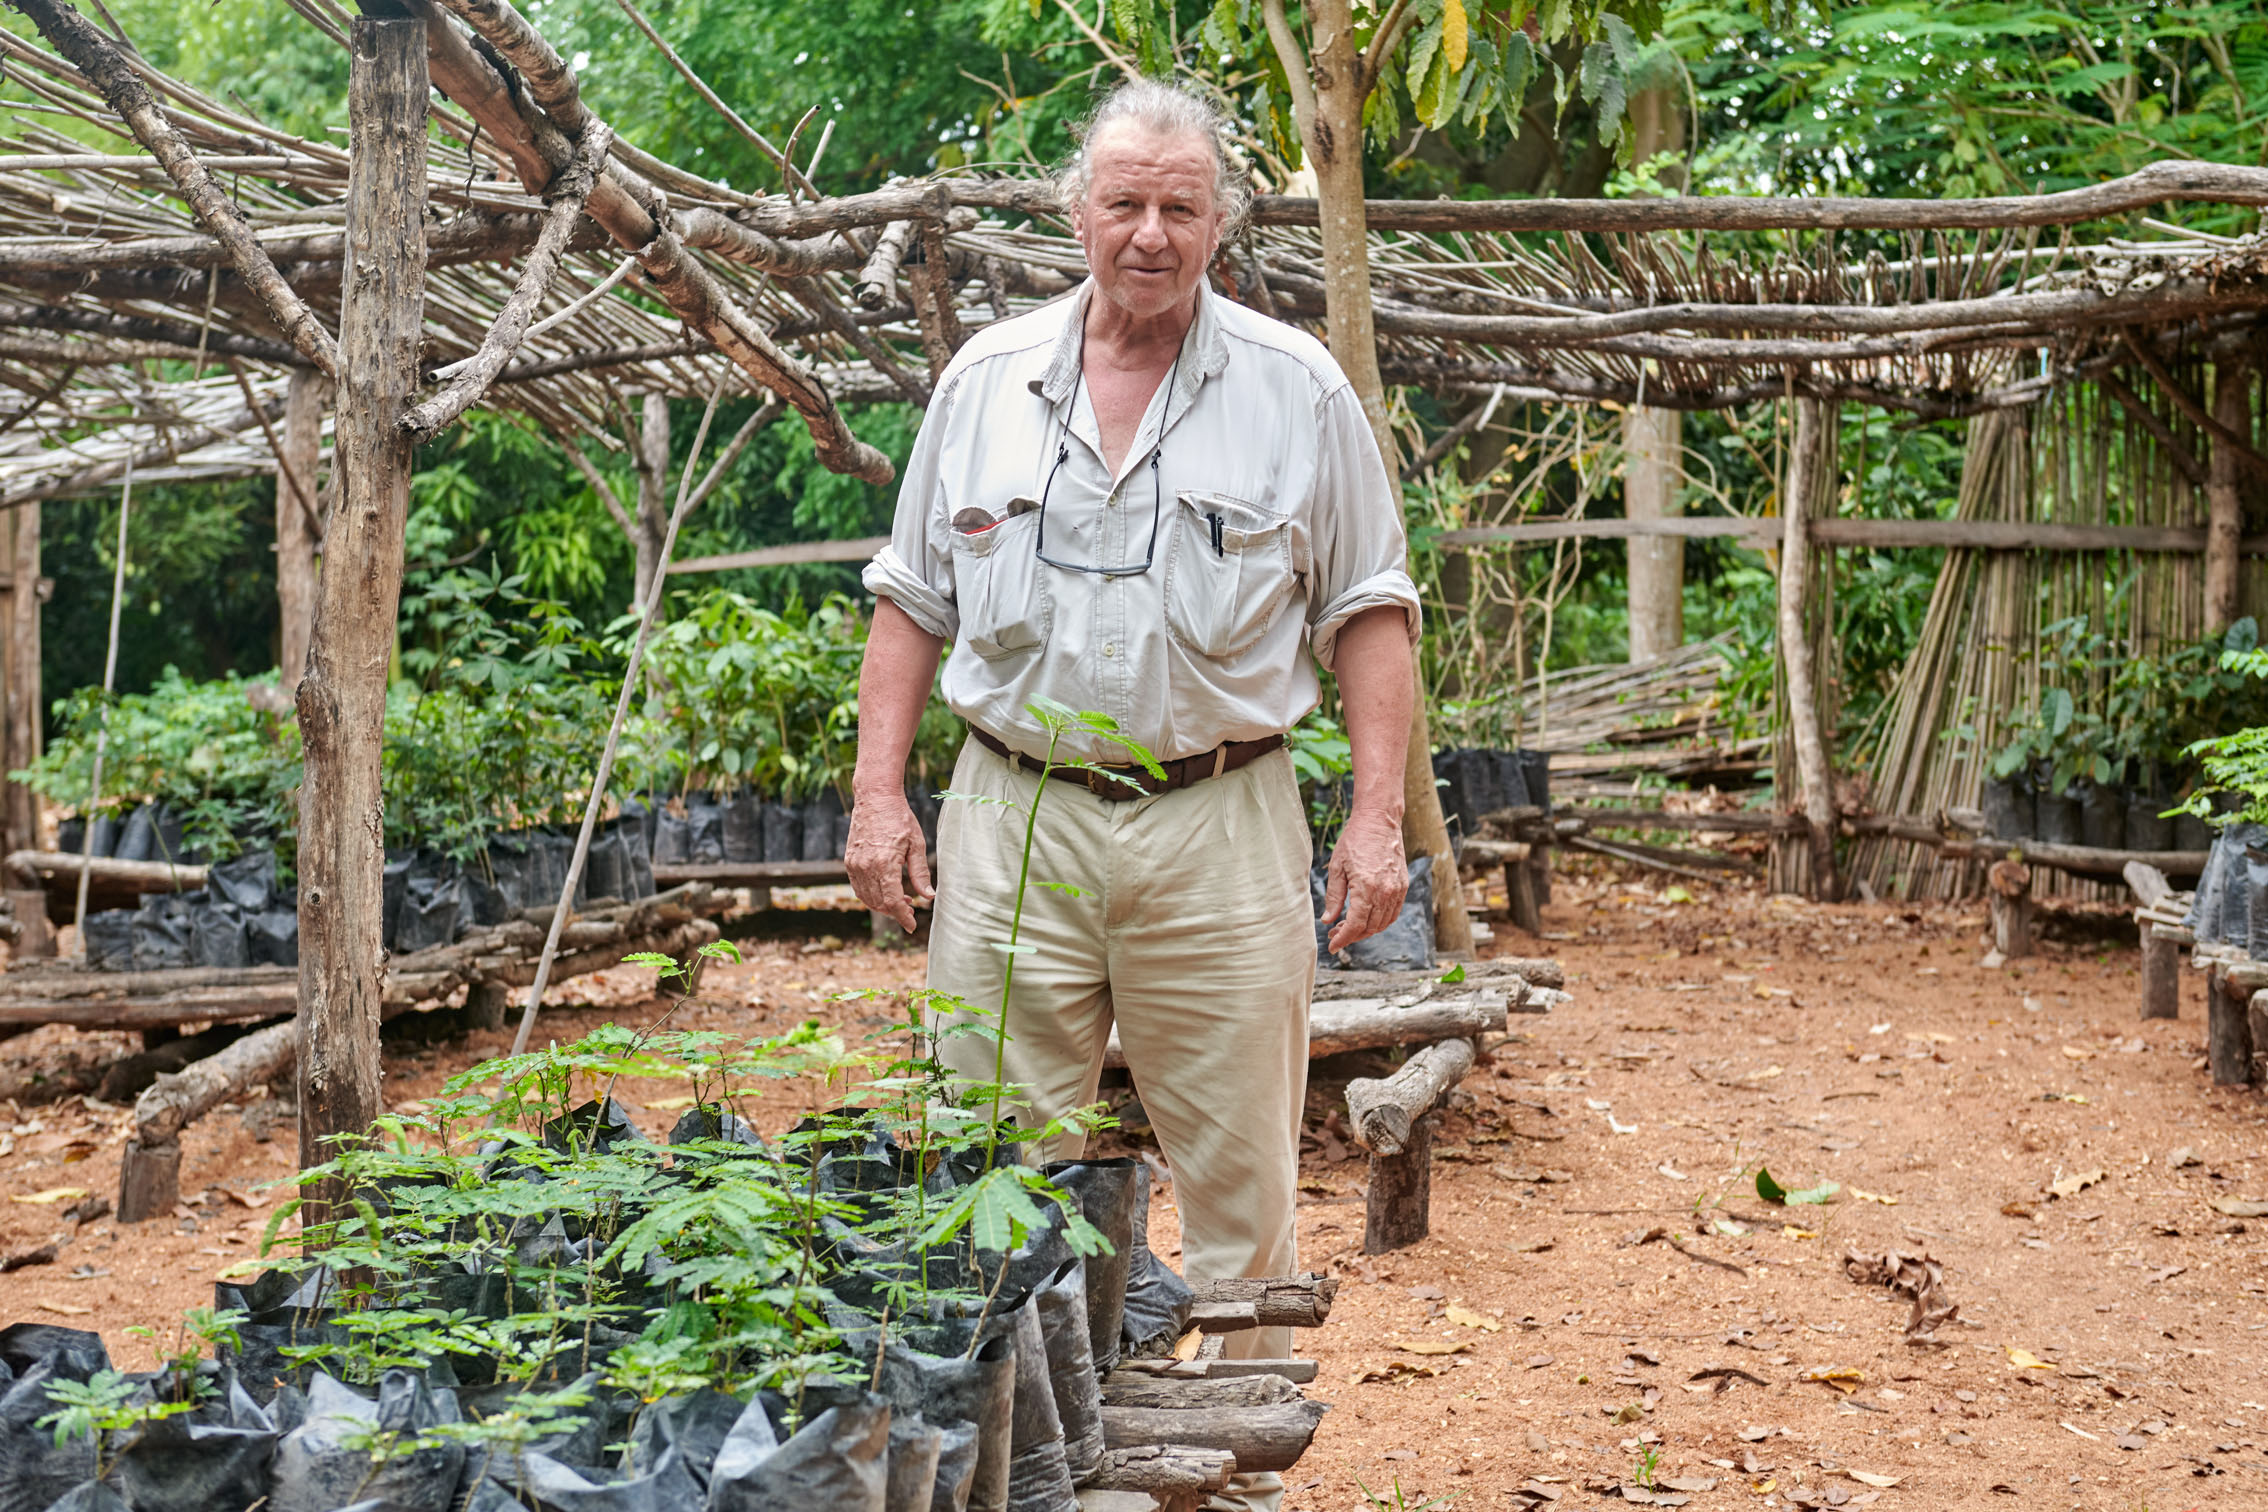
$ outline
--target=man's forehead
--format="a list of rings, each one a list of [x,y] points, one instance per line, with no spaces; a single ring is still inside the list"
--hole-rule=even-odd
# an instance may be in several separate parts
[[[1188,178],[1200,179],[1209,189],[1213,175],[1213,152],[1209,143],[1195,134],[1157,131],[1137,122],[1120,121],[1104,127],[1089,145],[1089,158],[1095,179],[1120,181],[1150,179],[1161,181]]]

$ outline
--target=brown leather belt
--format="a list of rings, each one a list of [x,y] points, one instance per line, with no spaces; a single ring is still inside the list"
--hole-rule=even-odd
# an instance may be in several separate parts
[[[1167,777],[1162,789],[1153,775],[1138,765],[1099,765],[1097,770],[1058,768],[1050,780],[1074,782],[1107,801],[1125,801],[1192,786],[1196,783],[1235,770],[1285,745],[1285,736],[1278,734],[1252,740],[1226,742],[1212,751],[1159,763]],[[1036,774],[1044,770],[1044,762],[1013,749],[989,733],[972,725],[969,734],[980,745],[1009,762],[1016,769]]]

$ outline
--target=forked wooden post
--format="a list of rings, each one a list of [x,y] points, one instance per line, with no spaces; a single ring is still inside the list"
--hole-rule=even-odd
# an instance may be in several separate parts
[[[2005,858],[1994,863],[1988,871],[1988,905],[1993,931],[1995,950],[2006,960],[2034,955],[2032,879],[2028,866],[2013,858]]]
[[[1809,828],[1812,898],[1831,902],[1839,896],[1834,853],[1838,821],[1827,749],[1821,724],[1810,632],[1812,549],[1808,509],[1816,475],[1821,465],[1819,401],[1798,398],[1782,505],[1783,529],[1779,576],[1777,633],[1789,711],[1790,729],[1801,785],[1802,808]]]
[[[298,862],[300,938],[298,1091],[301,1163],[307,1167],[332,1157],[334,1136],[360,1134],[380,1112],[379,1052],[382,883],[380,738],[403,566],[412,444],[396,422],[415,391],[425,265],[424,213],[428,92],[426,23],[365,0],[351,37],[349,179],[339,393],[334,456],[342,480],[317,590],[309,664],[297,695],[305,761]]]

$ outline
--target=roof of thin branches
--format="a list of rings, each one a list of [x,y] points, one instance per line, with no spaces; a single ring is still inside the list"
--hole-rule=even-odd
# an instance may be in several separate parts
[[[1800,393],[1945,416],[2032,401],[2055,385],[2247,341],[2268,305],[2268,240],[2193,234],[2137,214],[2180,199],[2268,205],[2268,171],[2164,163],[2123,181],[2041,198],[1967,202],[1696,200],[1373,203],[1371,251],[1382,368],[1389,383],[1497,389],[1515,397],[1703,409]],[[772,389],[801,412],[831,466],[886,477],[833,408],[837,401],[927,397],[933,374],[969,329],[1063,293],[1086,271],[1044,183],[962,176],[837,198],[742,194],[610,138],[580,102],[571,73],[527,23],[498,0],[418,0],[435,35],[424,362],[435,383],[612,448],[623,393]],[[186,478],[272,470],[287,374],[321,365],[321,335],[287,334],[290,297],[335,331],[346,255],[347,150],[289,135],[167,77],[72,13],[78,36],[27,7],[62,55],[0,30],[7,77],[32,94],[1,143],[0,364],[0,507],[109,484],[132,453],[139,476]],[[1271,314],[1321,327],[1325,284],[1313,203],[1265,197],[1215,271],[1220,289]],[[178,165],[145,144],[167,128],[240,212],[254,257],[217,232]],[[99,43],[155,96],[161,127],[129,126],[99,76]],[[344,46],[351,17],[329,0],[293,0],[303,17]],[[281,275],[285,303],[260,283],[258,253]],[[114,151],[89,150],[87,128],[119,138]],[[578,180],[575,153],[608,149]]]

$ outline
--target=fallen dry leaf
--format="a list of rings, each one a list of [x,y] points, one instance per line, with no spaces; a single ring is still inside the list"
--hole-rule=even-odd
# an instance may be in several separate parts
[[[1442,1374],[1443,1367],[1417,1364],[1413,1362],[1396,1360],[1379,1367],[1375,1367],[1358,1372],[1352,1378],[1354,1384],[1367,1384],[1390,1383],[1401,1380],[1433,1377]]]
[[[2247,1218],[2268,1216],[2268,1201],[2230,1198],[2220,1198],[2209,1203],[2214,1210],[2231,1217]]]
[[[2032,1369],[2053,1370],[2054,1366],[2026,1350],[2009,1344],[2006,1348],[2010,1364],[2019,1369]]]
[[[1899,1205],[1900,1199],[1893,1195],[1872,1193],[1854,1187],[1849,1189],[1850,1195],[1858,1200],[1892,1206]]]
[[[1782,1236],[1789,1239],[1802,1240],[1816,1239],[1819,1231],[1806,1229],[1791,1224],[1787,1224],[1782,1226]]]
[[[81,1187],[56,1187],[33,1193],[12,1196],[10,1200],[16,1203],[50,1205],[63,1201],[75,1201],[89,1196],[88,1189]]]
[[[35,1304],[40,1310],[64,1316],[85,1316],[94,1313],[93,1307],[74,1304],[42,1300]]]
[[[1472,1347],[1469,1341],[1419,1340],[1389,1340],[1392,1347],[1409,1353],[1432,1356],[1442,1356],[1468,1352]]]
[[[2076,1045],[2066,1044],[2061,1047],[2061,1053],[2067,1058],[2077,1061],[2081,1061],[2094,1058],[2096,1052],[2089,1048]]]
[[[2030,1206],[2021,1202],[2012,1201],[2003,1205],[2000,1211],[2003,1216],[2022,1219],[2033,1219],[2036,1215],[2035,1210]]]
[[[2100,1442],[2099,1436],[2086,1430],[2082,1429],[2067,1421],[2061,1421],[2059,1425],[2069,1432],[2088,1440]]]
[[[1179,1361],[1186,1362],[1194,1359],[1203,1342],[1203,1333],[1201,1329],[1192,1328],[1177,1341],[1172,1352],[1173,1358]]]
[[[1902,1477],[1894,1476],[1854,1469],[1846,1468],[1843,1473],[1853,1480],[1873,1488],[1888,1489],[1900,1484]]]
[[[686,1095],[649,1100],[644,1106],[648,1109],[656,1111],[676,1111],[691,1108],[697,1104],[698,1100],[695,1096]]]
[[[1845,1394],[1855,1392],[1865,1379],[1863,1373],[1852,1367],[1823,1367],[1804,1372],[1801,1380],[1828,1385]]]
[[[1928,1254],[1909,1255],[1893,1250],[1877,1256],[1846,1252],[1845,1269],[1850,1278],[1862,1285],[1887,1286],[1912,1298],[1913,1306],[1904,1330],[1908,1343],[1932,1342],[1937,1328],[1956,1319],[1959,1305],[1943,1292],[1943,1265]]]
[[[2094,1168],[2087,1171],[2071,1174],[2052,1183],[2048,1191],[2058,1199],[2073,1196],[2091,1186],[2102,1182],[2105,1178],[2105,1171],[2101,1168]]]
[[[1444,1315],[1450,1323],[1491,1333],[1501,1332],[1503,1325],[1496,1319],[1459,1305],[1451,1305],[1445,1309]]]

